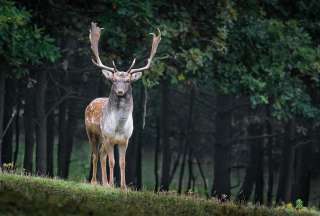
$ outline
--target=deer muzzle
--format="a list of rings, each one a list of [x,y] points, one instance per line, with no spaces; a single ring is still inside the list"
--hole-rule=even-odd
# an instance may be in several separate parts
[[[116,93],[118,96],[123,96],[124,95],[124,91],[122,90],[117,90]]]

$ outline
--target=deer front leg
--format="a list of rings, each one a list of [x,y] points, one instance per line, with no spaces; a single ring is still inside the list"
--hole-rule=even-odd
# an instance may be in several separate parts
[[[127,190],[125,189],[127,189],[126,184],[125,172],[126,160],[125,161],[126,151],[128,142],[127,140],[126,144],[119,145],[119,160],[121,175],[121,189]]]
[[[114,185],[114,168],[115,164],[114,153],[114,147],[113,145],[109,145],[107,149],[107,151],[109,162],[109,185],[112,186]]]
[[[107,177],[106,168],[107,153],[106,152],[105,146],[103,146],[102,148],[101,146],[100,153],[100,157],[101,167],[102,183],[103,186],[109,186]]]

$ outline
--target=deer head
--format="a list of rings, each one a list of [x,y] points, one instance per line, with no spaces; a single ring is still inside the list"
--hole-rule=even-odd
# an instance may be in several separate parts
[[[127,92],[130,87],[132,82],[138,80],[142,77],[143,71],[149,69],[153,58],[157,50],[158,45],[161,39],[161,33],[158,28],[159,35],[152,33],[153,37],[151,52],[149,57],[145,66],[140,68],[133,68],[136,60],[135,58],[127,71],[119,71],[116,66],[113,60],[113,67],[103,65],[100,59],[99,54],[98,45],[102,28],[98,27],[96,23],[92,22],[89,37],[91,45],[91,48],[93,56],[92,61],[95,65],[101,69],[105,77],[112,82],[112,88],[118,96],[123,96]]]

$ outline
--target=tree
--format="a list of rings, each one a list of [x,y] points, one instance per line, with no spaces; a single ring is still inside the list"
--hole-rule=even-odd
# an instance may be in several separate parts
[[[232,128],[231,130],[231,122],[232,116],[230,112],[228,112],[231,106],[232,101],[232,97],[228,96],[218,95],[217,98],[217,103],[218,111],[216,121],[216,140],[214,144],[214,178],[212,190],[211,195],[220,198],[224,196],[230,197],[231,193],[230,182],[230,166],[231,168],[230,159],[230,151],[231,145],[230,140]]]
[[[29,12],[24,9],[17,8],[12,2],[5,0],[1,0],[0,13],[0,56],[3,61],[1,63],[2,67],[1,78],[1,83],[9,77],[20,78],[27,75],[30,68],[25,67],[25,64],[29,64],[33,66],[38,65],[43,61],[47,61],[54,62],[59,56],[58,49],[54,46],[53,41],[50,37],[44,34],[44,30],[37,27],[31,24],[31,16]],[[3,112],[2,114],[3,104],[0,104],[0,124],[3,125]],[[4,91],[0,91],[0,102],[3,103]],[[39,147],[45,145],[45,140],[39,137],[39,141],[42,140],[41,145],[38,141]],[[43,155],[38,154],[47,154],[42,151],[38,151],[37,158],[41,158]],[[45,121],[41,118],[40,126],[45,126]],[[43,80],[38,80],[42,86],[46,80],[42,79]],[[40,98],[44,99],[44,90]],[[41,173],[45,171],[45,169],[38,169]],[[38,108],[44,103],[41,101]],[[42,133],[38,133],[38,136],[42,136]],[[43,112],[41,112],[43,117]],[[1,87],[5,85],[1,85]]]

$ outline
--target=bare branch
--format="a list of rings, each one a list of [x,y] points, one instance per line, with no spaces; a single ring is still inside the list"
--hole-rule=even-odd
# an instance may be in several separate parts
[[[7,130],[8,130],[10,126],[13,121],[13,120],[15,117],[17,113],[17,110],[13,110],[11,117],[8,122],[6,126],[6,127],[3,132],[0,136],[0,145],[2,144],[3,138],[7,132]]]

